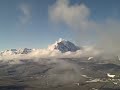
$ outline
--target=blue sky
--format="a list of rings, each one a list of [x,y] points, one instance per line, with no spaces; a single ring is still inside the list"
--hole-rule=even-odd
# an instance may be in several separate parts
[[[57,24],[53,21],[51,19],[49,15],[50,9],[58,0],[57,1],[55,0],[0,0],[0,45],[0,50],[3,50],[13,48],[22,48],[26,47],[31,48],[44,48],[48,45],[52,43],[61,37],[72,41],[77,42],[76,36],[75,32],[80,32],[82,31],[78,31],[70,30],[72,26],[67,25],[63,22],[61,23],[57,23]],[[90,12],[89,19],[97,23],[99,22],[100,23],[104,22],[106,19],[107,18],[113,18],[118,21],[120,20],[120,0],[69,0],[69,2],[70,6],[74,6],[76,4],[80,5],[83,4],[88,8]],[[97,39],[97,35],[95,35],[95,31],[87,31],[86,36],[89,36],[87,37],[86,37],[85,41],[92,42],[96,41]],[[84,42],[84,38],[83,41],[80,42]]]

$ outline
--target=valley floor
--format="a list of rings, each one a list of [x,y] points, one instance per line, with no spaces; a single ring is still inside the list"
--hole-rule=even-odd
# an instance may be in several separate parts
[[[103,63],[87,61],[78,59],[63,59],[53,60],[48,59],[44,60],[40,60],[36,62],[32,62],[28,60],[22,60],[23,63],[21,64],[8,64],[8,62],[0,64],[0,90],[120,90],[120,65],[118,64]],[[109,74],[116,76],[114,77],[109,77],[108,78],[107,73],[111,73]]]

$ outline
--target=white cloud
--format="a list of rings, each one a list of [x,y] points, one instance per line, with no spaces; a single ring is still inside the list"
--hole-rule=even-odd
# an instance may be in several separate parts
[[[93,25],[95,24],[91,21],[89,21],[90,12],[89,8],[84,5],[85,4],[80,4],[70,5],[69,0],[57,0],[57,1],[54,5],[49,8],[49,13],[51,20],[55,21],[56,22],[60,22],[64,23],[69,26],[73,28],[77,28],[78,29],[80,28],[81,30],[88,29],[89,26],[89,28]]]
[[[31,8],[29,4],[26,4],[24,3],[19,6],[19,11],[20,9],[21,15],[19,17],[21,24],[24,24],[22,25],[30,23],[31,17],[32,17],[31,14]]]

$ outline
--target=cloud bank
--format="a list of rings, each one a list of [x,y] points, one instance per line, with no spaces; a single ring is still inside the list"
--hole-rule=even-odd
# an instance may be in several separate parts
[[[75,52],[69,52],[71,51],[64,53],[60,52],[59,50],[55,50],[43,49],[38,49],[34,50],[31,52],[27,54],[10,54],[2,55],[0,56],[0,60],[19,60],[28,59],[32,59],[36,60],[42,58],[80,58],[85,57],[96,56],[100,54],[101,52],[93,47],[88,46],[84,47],[82,47],[84,48]]]

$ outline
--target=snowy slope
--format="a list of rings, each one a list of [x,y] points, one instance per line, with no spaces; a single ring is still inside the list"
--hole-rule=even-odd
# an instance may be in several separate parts
[[[48,47],[49,50],[58,50],[62,52],[62,53],[67,52],[69,51],[74,52],[80,49],[79,47],[75,45],[71,42],[60,38],[60,39],[53,44]]]

